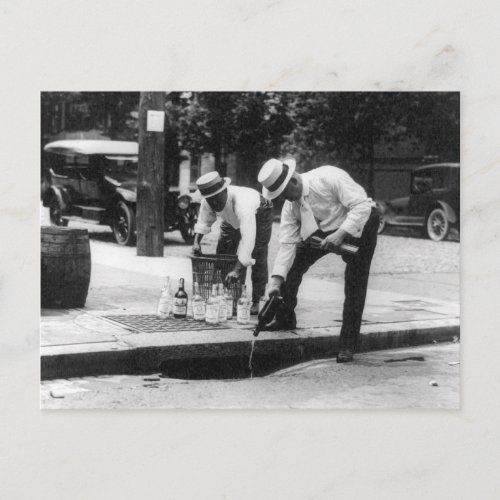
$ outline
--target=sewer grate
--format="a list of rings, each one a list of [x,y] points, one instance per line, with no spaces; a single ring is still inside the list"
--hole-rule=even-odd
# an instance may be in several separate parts
[[[211,330],[227,329],[229,325],[220,325],[208,324],[204,322],[196,321],[192,318],[179,319],[170,317],[168,318],[161,318],[155,315],[114,315],[110,316],[102,316],[106,319],[144,333],[158,333],[165,332],[188,331]]]

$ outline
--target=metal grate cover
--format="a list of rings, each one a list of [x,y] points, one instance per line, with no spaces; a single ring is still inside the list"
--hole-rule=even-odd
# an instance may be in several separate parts
[[[161,318],[155,315],[113,315],[111,316],[102,316],[106,319],[144,333],[154,333],[184,331],[215,330],[230,328],[229,323],[216,325],[194,320],[193,318],[178,319],[173,317],[165,318]]]

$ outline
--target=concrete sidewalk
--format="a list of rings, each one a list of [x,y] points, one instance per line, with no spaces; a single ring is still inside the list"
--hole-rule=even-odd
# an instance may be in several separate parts
[[[63,378],[107,374],[160,372],[162,363],[172,360],[190,360],[198,358],[249,356],[251,346],[253,325],[239,325],[232,321],[217,329],[207,329],[205,324],[188,325],[180,323],[171,330],[156,326],[154,315],[163,278],[169,274],[174,280],[174,288],[179,277],[185,278],[188,293],[192,290],[191,259],[178,257],[158,258],[138,257],[128,249],[101,242],[91,241],[92,271],[91,285],[85,309],[42,310],[41,325],[41,379]],[[366,351],[452,340],[459,337],[459,304],[417,296],[391,292],[389,284],[386,291],[369,289],[362,328],[360,350]],[[333,356],[337,351],[342,316],[343,290],[342,281],[336,282],[306,276],[300,290],[297,312],[298,326],[295,330],[283,332],[262,332],[255,343],[255,355],[273,356],[301,361],[314,358]]]

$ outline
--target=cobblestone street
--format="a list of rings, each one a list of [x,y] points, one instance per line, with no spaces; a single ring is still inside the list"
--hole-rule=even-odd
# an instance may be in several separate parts
[[[459,243],[456,232],[445,242],[435,242],[421,236],[415,231],[403,229],[391,228],[385,233],[378,236],[378,242],[371,269],[371,274],[442,273],[455,273],[459,271]],[[314,265],[309,272],[326,279],[343,272],[343,262],[336,255],[329,255]],[[165,233],[165,256],[189,257],[191,250],[190,246],[183,243],[179,231]],[[113,242],[111,230],[106,226],[101,226],[71,222],[69,227],[79,227],[88,229],[90,238],[97,241],[109,242],[112,246],[117,244]],[[202,248],[205,253],[210,253],[214,251],[219,232],[217,223],[213,226],[213,231],[202,240]],[[269,264],[273,264],[279,245],[279,222],[274,222],[272,236],[269,251]],[[42,207],[42,224],[49,224],[48,210]]]
[[[459,274],[460,246],[457,233],[451,234],[447,241],[435,242],[423,237],[415,230],[391,228],[386,233],[379,235],[377,246],[371,268],[370,287],[384,289],[386,286],[383,276],[396,275],[413,280],[417,288],[414,293],[432,294],[430,288],[434,285],[445,285],[445,290],[437,292],[436,298],[459,301]],[[333,280],[342,279],[345,266],[341,258],[335,255],[327,255],[310,268],[308,275],[323,279]],[[190,257],[191,247],[184,244],[178,231],[165,233],[165,257]],[[91,241],[105,242],[116,247],[109,227],[71,222],[69,227],[80,227],[88,229]],[[275,221],[269,251],[269,265],[271,270],[279,245],[279,223]],[[213,232],[203,238],[202,249],[205,253],[214,253],[218,234],[218,223],[213,226]],[[49,224],[48,209],[41,207],[42,224]],[[401,281],[401,287],[392,291],[407,293],[407,281]],[[131,247],[126,250],[135,254],[135,248]]]

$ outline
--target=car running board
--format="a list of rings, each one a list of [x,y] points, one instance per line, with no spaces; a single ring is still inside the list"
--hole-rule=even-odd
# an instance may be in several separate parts
[[[89,223],[99,225],[101,222],[101,220],[91,219],[78,216],[73,216],[64,215],[60,217],[64,220],[75,222]]]
[[[100,222],[106,210],[104,208],[91,206],[76,205],[73,207],[80,211],[80,215],[78,215],[84,219],[88,219]]]

